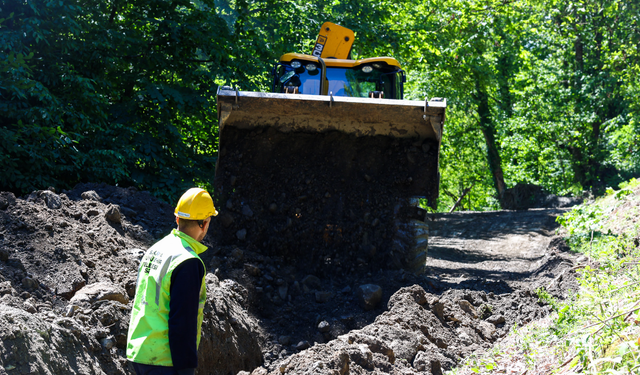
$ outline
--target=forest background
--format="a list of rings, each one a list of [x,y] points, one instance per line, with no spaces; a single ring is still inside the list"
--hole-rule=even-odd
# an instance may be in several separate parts
[[[439,210],[446,210],[467,191],[459,209],[483,210],[499,208],[500,194],[519,183],[536,184],[557,195],[581,195],[587,190],[596,194],[640,173],[640,3],[636,0],[617,1],[453,0],[328,0],[324,1],[178,0],[0,0],[0,189],[22,194],[49,187],[69,188],[79,182],[103,182],[147,190],[169,202],[193,184],[211,188],[217,157],[218,134],[215,95],[219,85],[237,86],[244,90],[270,92],[271,68],[280,55],[289,52],[310,53],[321,23],[330,21],[352,29],[357,34],[351,57],[395,56],[409,75],[404,98],[447,97],[448,107],[440,158],[441,178]]]

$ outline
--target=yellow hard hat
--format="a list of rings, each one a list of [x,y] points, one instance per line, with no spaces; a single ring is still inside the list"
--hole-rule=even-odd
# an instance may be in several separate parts
[[[212,199],[208,192],[200,188],[191,188],[183,194],[178,203],[174,212],[174,215],[179,218],[190,220],[203,220],[209,217],[218,215],[218,213],[215,209]]]

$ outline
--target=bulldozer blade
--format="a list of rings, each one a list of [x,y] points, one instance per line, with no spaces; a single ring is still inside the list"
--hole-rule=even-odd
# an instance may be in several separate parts
[[[437,100],[421,102],[416,101],[246,92],[221,89],[218,94],[219,150],[214,183],[214,199],[220,213],[215,219],[221,229],[214,231],[220,245],[241,244],[251,249],[332,270],[345,270],[346,266],[373,268],[394,265],[418,272],[424,264],[426,235],[411,225],[411,219],[424,220],[424,211],[416,206],[417,197],[425,199],[428,205],[436,208],[439,183],[438,159],[446,102]]]
[[[232,126],[241,129],[248,129],[256,127],[272,127],[283,132],[325,132],[335,130],[360,137],[381,135],[397,138],[412,138],[418,140],[431,139],[440,143],[446,108],[446,100],[417,101],[328,96],[250,92],[219,89],[218,94],[218,111],[221,134],[225,126]]]

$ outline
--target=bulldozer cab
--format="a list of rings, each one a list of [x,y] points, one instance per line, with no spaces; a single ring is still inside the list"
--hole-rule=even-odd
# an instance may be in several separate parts
[[[312,95],[328,95],[348,97],[399,99],[403,99],[403,84],[406,80],[405,74],[396,60],[389,57],[370,58],[359,60],[324,59],[307,55],[290,53],[283,55],[273,69],[273,85],[272,92],[279,93],[292,93]]]

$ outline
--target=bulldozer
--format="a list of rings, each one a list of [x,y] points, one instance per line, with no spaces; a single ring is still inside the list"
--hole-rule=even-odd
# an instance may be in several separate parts
[[[428,227],[425,221],[426,213],[419,203],[436,209],[439,186],[439,152],[445,119],[446,99],[435,98],[416,101],[403,99],[406,74],[395,57],[350,58],[355,33],[347,28],[326,21],[322,26],[311,54],[287,53],[280,57],[272,71],[272,93],[250,92],[222,85],[217,91],[217,107],[219,119],[219,150],[214,182],[216,206],[221,208],[217,219],[221,227],[215,234],[220,245],[236,245],[272,256],[280,256],[316,272],[342,272],[369,271],[388,267],[401,268],[418,274],[424,271],[427,257]]]

